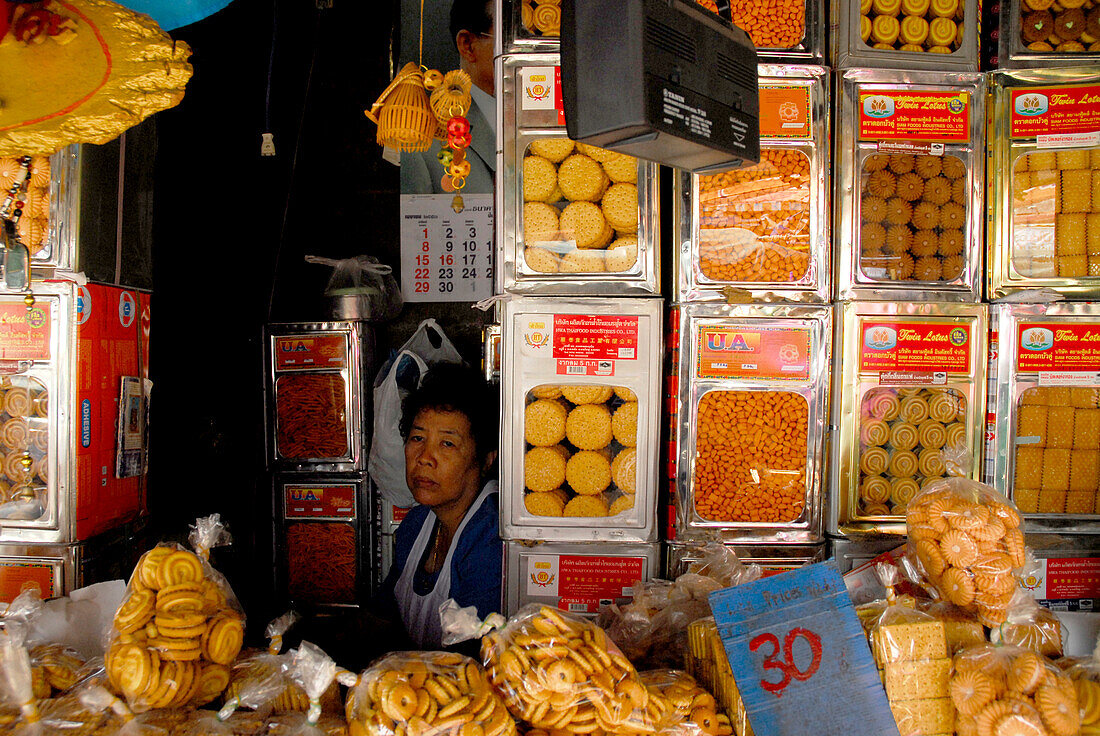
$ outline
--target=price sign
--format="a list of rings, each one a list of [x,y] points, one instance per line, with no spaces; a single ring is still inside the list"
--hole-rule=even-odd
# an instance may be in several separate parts
[[[454,194],[430,194],[426,195],[400,195],[401,228],[401,286],[404,299],[410,302],[478,301],[492,295],[494,282],[493,215],[493,194],[462,194],[465,206],[461,213],[455,213],[452,206]]]
[[[898,730],[869,649],[840,574],[829,564],[821,563],[710,594],[711,608],[753,730],[759,736],[779,736],[783,734],[813,734],[817,736],[848,736],[854,732],[898,736]]]

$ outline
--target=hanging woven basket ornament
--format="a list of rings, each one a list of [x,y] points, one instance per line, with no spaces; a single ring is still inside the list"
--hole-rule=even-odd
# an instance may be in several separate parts
[[[436,137],[438,123],[430,103],[423,72],[417,64],[409,62],[393,79],[365,115],[378,126],[376,138],[379,145],[390,147],[403,152],[415,152],[428,150]]]

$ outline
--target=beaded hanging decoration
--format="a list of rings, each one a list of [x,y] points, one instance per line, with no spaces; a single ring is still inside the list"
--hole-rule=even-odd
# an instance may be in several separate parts
[[[4,194],[3,200],[0,204],[0,226],[8,230],[9,237],[14,238],[18,247],[24,247],[20,240],[15,228],[23,214],[26,203],[27,189],[31,178],[32,160],[31,156],[23,156],[19,158],[20,172]],[[29,289],[29,278],[24,302],[28,312],[32,310],[36,301]],[[24,465],[28,465],[31,460],[29,454]],[[10,229],[6,223],[11,222]]]

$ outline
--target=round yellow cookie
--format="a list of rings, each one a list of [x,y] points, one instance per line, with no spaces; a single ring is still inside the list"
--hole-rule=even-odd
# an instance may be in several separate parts
[[[612,429],[614,437],[620,444],[631,448],[637,444],[637,428],[638,402],[626,402],[615,410],[612,420]]]
[[[583,495],[593,495],[601,493],[610,485],[612,476],[611,465],[606,456],[601,453],[588,450],[582,450],[571,457],[567,463],[566,472],[566,480],[571,488],[577,493]]]
[[[573,154],[565,159],[561,164],[557,174],[557,182],[564,197],[572,202],[587,201],[596,202],[603,194],[606,174],[600,164],[588,156],[580,154]]]
[[[573,409],[569,414],[565,425],[566,436],[575,447],[582,450],[597,450],[607,447],[612,439],[611,413],[604,404],[582,404]]]
[[[575,249],[566,254],[560,261],[559,271],[563,273],[592,273],[606,271],[604,254],[603,250],[593,250]]]
[[[544,138],[532,142],[529,146],[529,151],[534,154],[542,157],[554,163],[560,163],[574,151],[575,145],[573,141],[567,138]]]
[[[525,438],[528,443],[537,446],[547,446],[556,445],[566,437],[566,420],[569,412],[562,404],[555,400],[540,399],[529,404],[525,410]]]
[[[537,516],[559,517],[563,515],[565,504],[563,493],[547,492],[530,492],[525,495],[524,502],[526,510],[532,515]]]
[[[614,516],[634,508],[635,502],[635,498],[634,494],[624,494],[612,502],[608,514],[610,516]]]
[[[568,517],[604,517],[608,515],[608,507],[607,502],[602,495],[587,496],[579,495],[568,502],[563,511],[563,516]]]
[[[574,404],[601,404],[606,402],[611,399],[613,390],[611,386],[580,384],[582,385],[564,385],[560,387],[561,395]]]
[[[578,248],[587,249],[601,247],[601,240],[606,236],[605,229],[607,223],[603,212],[599,206],[592,202],[576,201],[566,206],[559,219],[559,228],[564,240],[574,240]]]
[[[616,487],[625,493],[632,494],[636,492],[637,480],[637,452],[635,447],[628,447],[619,452],[611,462],[612,479]]]
[[[602,207],[604,216],[609,224],[617,231],[623,233],[636,233],[638,228],[638,212],[637,189],[634,184],[626,183],[617,183],[608,188],[602,199]]]
[[[636,158],[625,154],[613,153],[613,155],[601,163],[610,180],[616,183],[629,183],[633,184],[637,182],[638,162]]]
[[[566,461],[558,451],[552,447],[536,446],[526,452],[524,460],[524,477],[526,487],[532,491],[541,492],[550,491],[560,486],[565,479]]]
[[[523,230],[524,240],[527,245],[536,245],[543,242],[559,240],[559,209],[543,202],[525,202],[523,210]]]
[[[617,238],[605,251],[605,265],[607,272],[620,272],[632,269],[637,261],[637,240],[634,236]]]
[[[523,184],[524,202],[534,201],[541,202],[549,201],[552,194],[557,186],[557,172],[552,162],[540,156],[526,156],[523,161]]]
[[[559,271],[561,260],[555,253],[545,248],[539,247],[526,247],[524,250],[524,259],[528,267],[533,271],[541,273],[555,273]]]

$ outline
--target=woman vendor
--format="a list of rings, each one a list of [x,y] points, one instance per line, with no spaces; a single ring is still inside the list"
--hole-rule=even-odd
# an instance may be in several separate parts
[[[395,535],[394,561],[381,593],[391,600],[412,643],[423,649],[441,648],[440,605],[452,598],[462,607],[476,606],[480,619],[501,609],[502,565],[502,543],[498,534],[498,498],[495,474],[498,418],[497,397],[477,371],[453,364],[437,364],[426,374],[419,388],[410,393],[403,404],[400,429],[404,442],[407,483],[417,503],[402,522]]]

